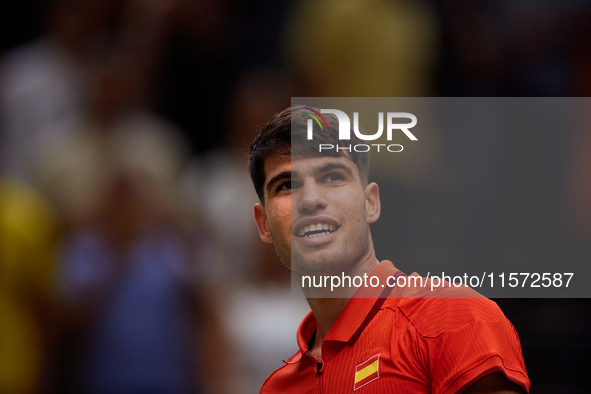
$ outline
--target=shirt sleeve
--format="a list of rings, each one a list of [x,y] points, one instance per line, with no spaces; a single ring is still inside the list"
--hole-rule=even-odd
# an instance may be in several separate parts
[[[430,365],[432,388],[432,393],[454,393],[461,392],[485,376],[497,372],[503,373],[505,377],[522,388],[525,392],[529,392],[531,384],[526,372],[519,339],[517,333],[512,325],[499,309],[496,320],[487,320],[477,319],[456,329],[444,332],[437,337],[430,340]]]

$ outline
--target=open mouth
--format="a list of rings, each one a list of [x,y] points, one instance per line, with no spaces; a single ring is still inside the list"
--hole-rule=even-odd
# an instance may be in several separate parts
[[[305,226],[298,231],[296,235],[299,237],[318,237],[329,234],[339,229],[339,227],[335,225],[331,224],[321,223],[314,224],[307,226]]]

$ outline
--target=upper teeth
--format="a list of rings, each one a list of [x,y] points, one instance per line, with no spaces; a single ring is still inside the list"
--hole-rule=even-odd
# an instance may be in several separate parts
[[[320,236],[325,235],[334,231],[336,226],[331,224],[321,223],[313,224],[309,226],[306,226],[299,230],[298,236],[303,237],[303,236],[310,237],[316,237]]]

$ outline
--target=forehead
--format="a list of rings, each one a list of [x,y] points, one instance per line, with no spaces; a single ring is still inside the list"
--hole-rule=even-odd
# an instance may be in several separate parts
[[[269,180],[276,176],[276,175],[286,171],[291,171],[291,155],[279,155],[266,158],[264,164],[264,168],[265,178],[264,187],[268,184]]]

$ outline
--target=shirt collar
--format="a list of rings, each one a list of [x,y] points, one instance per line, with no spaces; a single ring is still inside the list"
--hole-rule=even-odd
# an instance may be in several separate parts
[[[380,308],[391,289],[387,287],[383,288],[380,286],[375,288],[371,287],[361,287],[347,304],[326,336],[324,341],[333,341],[347,343],[356,337],[371,320]],[[300,349],[304,354],[308,349],[308,344],[313,336],[316,332],[316,321],[311,311],[303,320],[298,330],[297,341]],[[384,260],[377,265],[371,273],[371,276],[376,276],[380,278],[380,283],[385,285],[387,276],[398,275],[402,273],[388,260]]]

